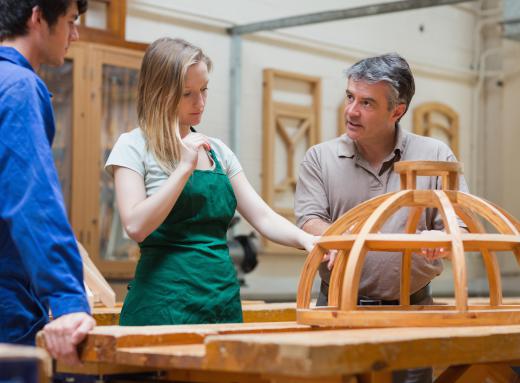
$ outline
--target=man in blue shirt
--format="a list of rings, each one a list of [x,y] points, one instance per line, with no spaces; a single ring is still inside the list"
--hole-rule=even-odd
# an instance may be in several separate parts
[[[87,0],[0,0],[0,268],[0,342],[34,344],[36,333],[43,328],[47,347],[52,356],[71,364],[78,361],[76,346],[94,326],[84,289],[82,263],[71,227],[68,221],[50,147],[56,130],[48,88],[35,72],[43,64],[61,66],[70,43],[78,39],[78,32],[74,20],[87,9]],[[47,325],[49,308],[54,320]]]

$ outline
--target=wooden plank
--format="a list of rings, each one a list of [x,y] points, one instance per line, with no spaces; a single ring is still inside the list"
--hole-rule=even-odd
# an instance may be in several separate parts
[[[95,298],[98,298],[106,306],[111,308],[116,306],[116,294],[90,258],[85,248],[78,241],[77,244],[82,259],[84,270],[84,279],[86,284],[93,294]]]
[[[403,369],[442,365],[468,364],[509,360],[520,356],[520,326],[497,326],[446,328],[408,328],[404,331],[386,329],[343,330],[279,334],[211,336],[206,339],[206,368],[217,368],[232,371],[244,371],[307,377],[356,374],[387,369]]]
[[[280,322],[278,323],[253,323],[194,325],[150,326],[102,326],[94,328],[88,335],[85,341],[81,344],[80,351],[81,360],[89,362],[115,362],[117,358],[117,350],[121,348],[163,346],[170,345],[174,346],[196,344],[202,344],[205,338],[210,335],[245,333],[285,332],[290,331],[295,332],[309,330],[309,326],[299,325],[294,322]],[[39,334],[38,341],[40,345],[44,345],[43,337]]]
[[[174,368],[178,367],[188,369],[201,369],[204,363],[205,349],[204,344],[189,344],[174,346],[170,345],[166,346],[133,347],[127,348],[118,348],[115,357],[115,363],[137,366],[143,366],[157,368],[166,368],[164,367]]]
[[[259,304],[244,306],[242,307],[244,323],[273,322],[288,322],[296,320],[296,303],[271,303],[269,304]]]

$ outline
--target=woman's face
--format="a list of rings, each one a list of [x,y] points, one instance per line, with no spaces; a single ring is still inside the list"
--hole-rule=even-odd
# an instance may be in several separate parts
[[[185,84],[178,109],[179,120],[181,127],[186,127],[198,125],[201,121],[202,115],[204,111],[207,96],[208,74],[207,66],[203,61],[190,66],[187,71],[185,80]]]

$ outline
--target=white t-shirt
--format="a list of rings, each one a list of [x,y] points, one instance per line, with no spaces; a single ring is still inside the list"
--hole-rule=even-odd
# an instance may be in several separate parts
[[[113,176],[113,166],[120,166],[128,168],[138,173],[143,176],[147,196],[154,194],[162,184],[170,176],[159,165],[152,152],[148,151],[146,147],[146,138],[143,132],[139,127],[129,132],[123,134],[119,137],[110,154],[105,165],[105,169]],[[234,153],[219,139],[208,137],[211,146],[223,170],[230,179],[242,170],[240,163]]]

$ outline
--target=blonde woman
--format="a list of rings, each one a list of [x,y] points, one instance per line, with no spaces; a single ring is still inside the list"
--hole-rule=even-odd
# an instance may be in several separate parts
[[[144,56],[139,79],[137,104],[139,128],[120,136],[105,166],[114,175],[117,202],[123,225],[128,235],[140,244],[141,256],[121,313],[120,325],[143,325],[242,322],[242,315],[238,284],[226,242],[226,231],[236,209],[263,235],[276,242],[310,251],[316,238],[300,230],[270,209],[250,185],[235,155],[219,140],[197,132],[192,128],[200,123],[205,107],[208,90],[208,73],[211,69],[211,61],[200,49],[185,41],[178,39],[162,38],[151,44]]]

